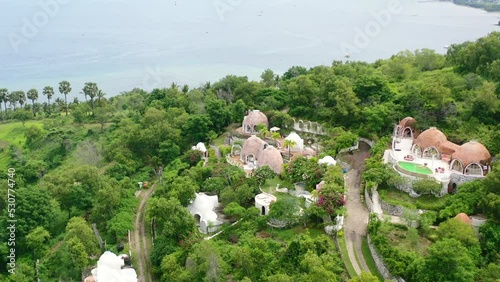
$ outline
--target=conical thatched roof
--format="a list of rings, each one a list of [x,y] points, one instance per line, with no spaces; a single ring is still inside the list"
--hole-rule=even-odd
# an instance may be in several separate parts
[[[452,155],[452,159],[457,159],[461,161],[464,167],[472,163],[479,163],[488,164],[491,159],[491,155],[485,146],[480,143],[475,141],[471,141],[464,144]]]
[[[272,146],[270,146],[261,152],[258,158],[258,162],[259,166],[265,166],[265,165],[269,166],[272,170],[278,174],[282,172],[283,166],[283,159],[281,154],[279,150]]]

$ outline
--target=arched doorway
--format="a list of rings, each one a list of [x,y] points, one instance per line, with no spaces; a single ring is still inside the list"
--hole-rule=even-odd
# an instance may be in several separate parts
[[[413,136],[413,132],[411,128],[407,127],[406,127],[403,132],[403,138],[412,138]]]
[[[194,217],[195,221],[197,226],[200,226],[201,216],[199,214],[195,214]]]
[[[455,183],[450,182],[448,185],[448,193],[451,194],[456,194],[457,192],[457,184]]]
[[[261,209],[261,215],[266,215],[266,211],[265,206],[262,206]]]

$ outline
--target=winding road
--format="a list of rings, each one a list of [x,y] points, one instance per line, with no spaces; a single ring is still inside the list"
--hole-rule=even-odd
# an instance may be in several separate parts
[[[146,233],[145,214],[145,209],[147,201],[154,192],[155,184],[150,189],[146,190],[142,190],[139,196],[140,202],[136,215],[134,223],[134,231],[135,232],[131,233],[130,247],[132,254],[137,256],[137,267],[139,282],[154,282],[151,274],[150,260],[149,256],[151,250],[149,250],[150,245],[149,238]]]
[[[365,206],[361,201],[360,195],[361,181],[361,174],[364,168],[365,163],[365,159],[369,157],[369,146],[363,142],[359,142],[359,151],[355,151],[352,155],[344,155],[344,158],[353,168],[346,174],[345,179],[347,191],[347,201],[346,205],[347,215],[344,226],[346,243],[349,259],[358,275],[363,271],[370,272],[362,253],[362,237],[366,236],[367,227],[369,218],[369,212]]]

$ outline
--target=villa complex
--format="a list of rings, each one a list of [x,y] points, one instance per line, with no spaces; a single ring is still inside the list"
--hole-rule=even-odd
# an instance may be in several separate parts
[[[448,140],[445,134],[436,128],[432,127],[420,133],[414,127],[416,120],[410,117],[405,117],[399,124],[395,126],[393,136],[391,149],[386,151],[384,158],[385,163],[392,163],[394,168],[403,176],[414,179],[431,177],[444,185],[440,195],[457,192],[457,186],[462,183],[483,177],[489,173],[491,169],[491,156],[488,150],[480,143],[476,141],[471,141],[461,145],[456,144]]]

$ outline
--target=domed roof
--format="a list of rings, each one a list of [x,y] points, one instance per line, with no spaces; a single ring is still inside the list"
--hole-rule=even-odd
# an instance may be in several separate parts
[[[283,166],[283,159],[281,154],[279,150],[272,146],[268,146],[266,149],[261,152],[258,158],[258,162],[259,166],[263,166],[267,165],[275,172],[279,174],[282,170]]]
[[[406,117],[400,121],[399,126],[400,128],[413,127],[416,121],[414,118],[410,117]]]
[[[485,146],[480,143],[475,141],[471,141],[466,143],[459,147],[459,149],[452,155],[452,159],[457,159],[461,161],[464,167],[472,163],[481,163],[479,162],[487,163],[491,160],[491,155]]]
[[[253,154],[255,158],[258,158],[266,143],[266,142],[259,138],[254,135],[251,136],[251,137],[246,140],[245,141],[243,145],[242,152],[242,156],[247,156],[251,154]]]
[[[444,133],[443,133],[435,127],[431,127],[423,132],[415,139],[414,144],[418,145],[422,150],[424,150],[432,146],[439,150],[441,153],[450,154],[454,153],[460,146],[457,145],[447,140],[447,138]]]
[[[207,149],[204,143],[200,142],[197,145],[192,147],[192,150],[196,150],[200,151],[204,153],[208,150]]]
[[[337,162],[336,161],[333,157],[329,156],[325,156],[325,157],[319,160],[318,163],[321,164],[327,164],[328,166],[332,165],[336,165]]]
[[[258,110],[252,110],[254,111],[250,111],[248,115],[244,117],[243,123],[243,127],[245,125],[257,125],[261,123],[263,123],[267,125],[265,126],[269,126],[268,119],[266,115]]]
[[[294,141],[295,145],[291,146],[292,147],[291,150],[303,150],[304,146],[304,141],[297,133],[292,131],[285,139],[286,140]]]
[[[471,220],[468,215],[464,213],[460,213],[454,218],[457,219],[462,222],[466,224],[471,224]]]

